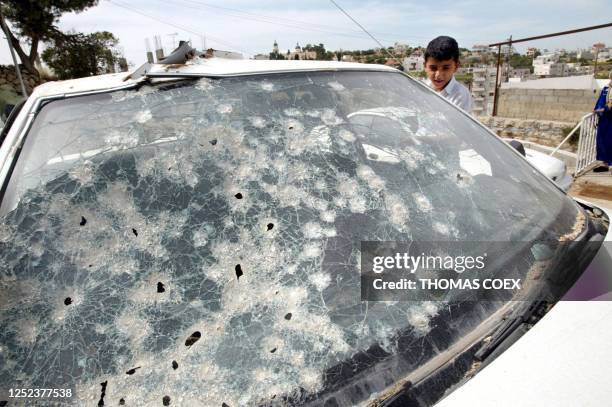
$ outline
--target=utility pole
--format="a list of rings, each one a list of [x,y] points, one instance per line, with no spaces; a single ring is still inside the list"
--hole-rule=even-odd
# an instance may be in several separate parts
[[[16,58],[12,44],[9,38],[9,30],[4,20],[4,17],[0,15],[0,26],[7,36],[7,40],[12,58],[13,60],[17,76],[21,86],[23,96],[27,99],[28,95],[21,73],[19,65]]]

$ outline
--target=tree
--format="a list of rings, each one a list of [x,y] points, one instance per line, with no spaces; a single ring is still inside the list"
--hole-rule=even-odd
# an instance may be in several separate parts
[[[113,72],[114,68],[120,57],[119,53],[114,48],[119,41],[112,33],[104,31],[90,34],[74,33],[63,34],[59,33],[54,36],[51,41],[52,46],[44,50],[41,57],[53,70],[60,79],[78,78]]]
[[[2,27],[6,36],[11,42],[24,68],[35,76],[40,76],[34,64],[38,57],[38,49],[40,42],[51,40],[60,33],[56,25],[61,15],[68,12],[78,12],[97,4],[99,0],[0,0],[0,19],[6,19],[11,23],[13,32],[5,25]],[[19,38],[25,39],[30,47],[28,54],[23,50]]]

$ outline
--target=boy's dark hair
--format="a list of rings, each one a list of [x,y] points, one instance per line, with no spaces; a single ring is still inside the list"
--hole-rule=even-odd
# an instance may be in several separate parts
[[[448,36],[440,36],[430,41],[425,51],[424,58],[426,62],[428,58],[432,58],[440,61],[445,60],[453,59],[455,62],[459,62],[459,49],[457,41],[453,38]]]

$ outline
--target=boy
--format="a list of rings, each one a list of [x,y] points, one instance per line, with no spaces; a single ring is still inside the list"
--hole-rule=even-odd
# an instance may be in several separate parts
[[[424,54],[425,64],[425,69],[428,79],[427,84],[433,89],[454,104],[471,114],[473,103],[469,90],[464,86],[455,80],[454,74],[460,66],[459,57],[459,48],[455,39],[447,36],[439,36],[431,41],[428,45]]]

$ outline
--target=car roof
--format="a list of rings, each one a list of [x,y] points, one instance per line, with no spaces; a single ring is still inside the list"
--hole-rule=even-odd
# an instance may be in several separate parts
[[[248,60],[216,58],[203,58],[197,57],[184,64],[146,64],[132,72],[127,73],[123,72],[70,80],[49,82],[41,85],[35,89],[33,96],[40,97],[95,91],[123,87],[128,87],[142,80],[143,75],[154,78],[199,77],[224,77],[293,72],[324,71],[376,71],[399,72],[397,69],[382,65],[331,61],[261,60]]]

